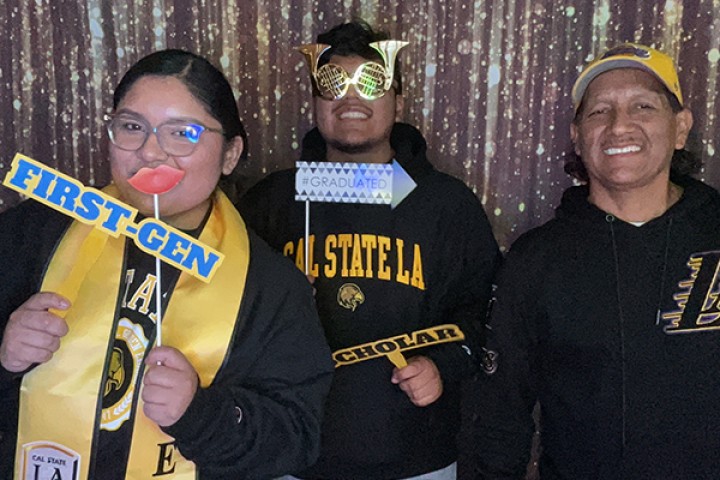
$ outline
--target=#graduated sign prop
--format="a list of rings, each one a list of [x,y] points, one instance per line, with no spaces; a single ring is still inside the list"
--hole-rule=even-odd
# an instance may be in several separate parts
[[[295,199],[306,203],[305,233],[305,243],[306,275],[308,272],[309,244],[310,202],[353,203],[398,206],[414,189],[417,185],[398,162],[394,160],[391,164],[337,163],[329,162],[296,162]],[[458,326],[448,324],[380,340],[339,350],[332,354],[337,367],[385,356],[397,367],[402,368],[408,364],[401,352],[435,344],[459,341],[465,338]]]
[[[345,203],[385,204],[395,208],[417,185],[397,161],[393,160],[392,164],[335,163],[329,162],[296,162],[297,171],[296,176],[296,200],[301,201]]]

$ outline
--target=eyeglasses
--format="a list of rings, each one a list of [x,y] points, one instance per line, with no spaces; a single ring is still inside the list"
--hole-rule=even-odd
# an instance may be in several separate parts
[[[385,87],[387,76],[385,67],[375,62],[366,62],[357,67],[352,77],[346,70],[337,64],[329,63],[324,65],[317,70],[316,79],[320,95],[324,98],[332,100],[339,100],[346,95],[350,86],[354,87],[358,95],[367,100],[373,100],[381,98],[387,91]]]
[[[180,157],[191,155],[194,151],[200,139],[202,133],[206,131],[224,134],[224,130],[212,128],[196,123],[192,123],[179,120],[169,120],[153,128],[143,119],[134,115],[120,114],[118,115],[105,115],[104,119],[107,123],[108,134],[112,143],[119,148],[126,151],[135,151],[143,147],[152,132],[156,135],[159,145],[168,155]]]

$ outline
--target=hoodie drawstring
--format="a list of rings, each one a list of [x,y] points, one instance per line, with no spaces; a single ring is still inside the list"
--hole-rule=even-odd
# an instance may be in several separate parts
[[[625,340],[625,319],[621,300],[620,281],[620,272],[619,257],[614,226],[616,217],[611,214],[607,214],[605,218],[610,227],[611,238],[616,280],[616,294],[618,307],[621,366],[622,386],[621,384],[622,404],[622,447],[621,458],[624,458],[624,452],[626,445],[626,420],[627,404],[626,381],[626,363]],[[661,308],[662,298],[664,293],[671,235],[673,223],[673,217],[671,216],[668,221],[664,249],[664,254],[661,275],[661,280],[656,309],[656,325],[659,325],[661,314]]]
[[[620,283],[620,277],[618,252],[614,228],[614,224],[616,217],[608,213],[604,219],[609,223],[610,229],[616,280],[616,294],[618,307],[620,342],[621,368],[621,386],[622,404],[621,408],[622,416],[622,445],[621,458],[624,458],[624,451],[626,444],[626,412],[627,408],[626,395],[626,367],[624,322],[625,322],[621,300]]]

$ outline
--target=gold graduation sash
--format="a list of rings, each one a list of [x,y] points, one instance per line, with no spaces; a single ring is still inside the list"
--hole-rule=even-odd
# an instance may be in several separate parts
[[[71,308],[64,313],[70,330],[52,359],[24,376],[21,387],[15,479],[36,480],[40,472],[58,472],[56,477],[65,480],[88,480],[92,448],[102,406],[103,374],[108,354],[113,344],[113,328],[122,276],[125,237],[113,238],[99,230],[74,221],[60,242],[46,272],[41,290],[60,293],[72,302]],[[225,254],[225,259],[211,282],[207,284],[186,273],[181,273],[173,292],[162,322],[164,344],[179,349],[198,372],[201,388],[210,385],[224,360],[232,337],[243,294],[249,261],[249,241],[243,220],[225,195],[218,190],[215,194],[212,211],[199,240]],[[138,397],[126,479],[196,479],[195,465],[182,457],[177,450],[167,449],[175,441],[144,415],[140,390],[135,390]],[[117,197],[117,188],[110,186],[104,191]]]

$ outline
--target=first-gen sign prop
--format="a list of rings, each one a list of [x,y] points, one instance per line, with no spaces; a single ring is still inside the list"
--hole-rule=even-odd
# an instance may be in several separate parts
[[[207,246],[190,236],[159,220],[152,218],[146,218],[136,223],[137,210],[98,189],[87,187],[78,181],[33,159],[17,153],[13,160],[10,170],[3,181],[4,185],[28,197],[36,200],[83,223],[93,226],[113,237],[123,234],[133,239],[140,249],[196,277],[205,282],[209,282],[224,258],[223,254]]]

